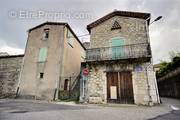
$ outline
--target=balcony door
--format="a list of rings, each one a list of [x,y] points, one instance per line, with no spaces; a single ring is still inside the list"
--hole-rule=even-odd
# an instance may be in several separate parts
[[[124,41],[122,38],[112,38],[111,40],[112,54],[112,58],[115,59],[122,58],[124,53],[123,49]]]

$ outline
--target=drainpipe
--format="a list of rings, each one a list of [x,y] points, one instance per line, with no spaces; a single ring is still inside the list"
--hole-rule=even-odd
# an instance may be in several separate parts
[[[155,22],[161,19],[163,17],[161,16],[157,17],[157,18],[150,23],[149,23],[149,24],[148,26],[148,19],[149,21],[150,22],[151,16],[149,16],[146,20],[145,18],[146,23],[145,21],[146,30],[145,28],[147,35],[146,33],[147,39],[147,43],[149,43],[150,56],[151,54],[152,56],[152,52],[150,43],[149,30],[149,26],[151,24],[154,22]],[[151,56],[151,61],[149,62],[151,62],[146,68],[147,81],[148,89],[148,94],[150,99],[149,100],[148,104],[150,104],[151,101],[152,103],[152,99],[150,93],[150,87],[148,77],[148,67],[150,67],[150,66],[153,61],[152,57]],[[160,103],[159,95],[158,90],[157,82],[155,78],[154,83],[155,81],[156,94],[157,98],[157,102]]]
[[[147,87],[148,97],[148,105],[150,106],[152,102],[152,98],[150,94],[150,86],[148,76],[148,69],[151,65],[151,62],[146,68],[146,79],[147,85],[148,89]]]
[[[157,100],[158,105],[160,102],[159,93],[157,84],[156,73],[154,71],[155,80],[154,78],[156,92]]]
[[[146,79],[147,86],[148,88],[147,88],[147,92],[148,92],[148,105],[150,106],[150,103],[152,103],[152,98],[150,94],[150,84],[149,84],[149,78],[148,78],[148,69],[151,66],[151,63],[146,67],[146,76],[147,78]],[[149,49],[146,50],[150,50],[150,55],[152,52],[151,52],[150,37],[149,37],[149,25],[148,25],[148,20],[150,20],[151,19],[151,16],[149,17],[145,20],[146,22],[145,22],[146,29],[145,30],[146,30],[147,42],[149,44]],[[150,61],[150,62],[152,62]],[[151,59],[152,60],[152,59]]]

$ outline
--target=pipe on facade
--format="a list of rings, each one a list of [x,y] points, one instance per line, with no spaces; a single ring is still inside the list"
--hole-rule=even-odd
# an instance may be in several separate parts
[[[155,84],[154,82],[155,86],[157,99],[157,103],[159,104],[160,102],[159,93],[157,83],[156,77],[154,80]],[[156,73],[154,71],[154,76],[156,76]]]
[[[150,86],[148,76],[148,68],[150,67],[151,63],[146,67],[146,78],[147,76],[146,80],[147,84],[148,89],[147,87],[148,97],[148,105],[150,106],[152,102],[152,98],[150,92]]]
[[[55,101],[56,100],[57,88],[55,88],[55,90],[53,100]]]

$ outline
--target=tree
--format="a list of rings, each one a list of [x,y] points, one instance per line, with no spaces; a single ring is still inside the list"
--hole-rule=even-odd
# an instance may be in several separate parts
[[[157,78],[159,78],[174,70],[179,67],[180,67],[180,52],[172,52],[174,51],[170,52],[170,56],[171,62],[162,61],[160,64],[160,68],[156,73]]]

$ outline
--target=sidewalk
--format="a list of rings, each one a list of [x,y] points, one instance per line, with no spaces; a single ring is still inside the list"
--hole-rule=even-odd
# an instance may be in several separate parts
[[[57,102],[37,101],[33,100],[11,99],[0,99],[0,119],[11,120],[17,120],[21,119],[26,120],[38,120],[42,119],[45,120],[49,120],[49,118],[56,120],[62,119],[65,120],[93,120],[91,119],[98,120],[151,120],[164,120],[175,119],[179,120],[180,118],[180,111],[176,111],[172,112],[172,108],[169,106],[174,105],[179,106],[180,104],[180,100],[168,98],[162,98],[162,104],[151,107],[143,106],[132,105],[120,104],[108,104],[104,105],[92,104],[75,104],[72,102]]]
[[[173,105],[179,107],[180,107],[180,99],[170,98],[161,98],[162,104],[163,105],[168,106]]]

